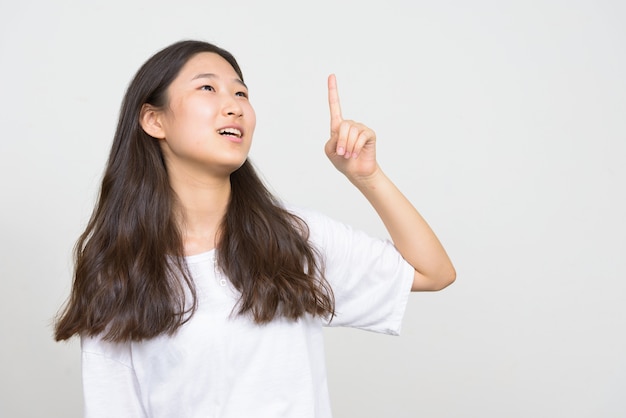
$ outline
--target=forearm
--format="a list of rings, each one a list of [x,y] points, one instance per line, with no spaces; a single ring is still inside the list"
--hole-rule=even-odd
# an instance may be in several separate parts
[[[413,206],[381,170],[376,161],[376,136],[373,130],[360,123],[343,119],[341,109],[335,75],[330,75],[328,81],[328,91],[330,115],[330,138],[325,145],[325,152],[337,169],[341,172],[359,189],[372,205],[384,223],[396,247],[407,262],[411,264],[415,271],[412,290],[440,290],[453,282],[456,276],[455,270],[440,242],[429,226]]]
[[[412,290],[440,290],[453,282],[456,275],[454,268],[444,248],[428,224],[411,203],[379,167],[374,173],[366,178],[350,179],[353,184],[359,189],[377,212],[384,224],[394,244],[403,257],[415,268],[415,274]]]

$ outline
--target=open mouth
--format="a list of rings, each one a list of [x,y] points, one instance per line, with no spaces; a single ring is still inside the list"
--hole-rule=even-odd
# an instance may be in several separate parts
[[[223,136],[228,136],[235,137],[240,139],[242,136],[242,132],[239,130],[235,128],[224,128],[226,129],[222,129],[218,130],[218,133]]]

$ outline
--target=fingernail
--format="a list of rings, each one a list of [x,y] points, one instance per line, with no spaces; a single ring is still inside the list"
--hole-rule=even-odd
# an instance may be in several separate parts
[[[346,152],[344,155],[345,160],[346,159],[349,159],[351,155],[350,152]]]
[[[346,150],[342,147],[338,147],[337,150],[337,154],[340,155],[344,155],[345,151]]]

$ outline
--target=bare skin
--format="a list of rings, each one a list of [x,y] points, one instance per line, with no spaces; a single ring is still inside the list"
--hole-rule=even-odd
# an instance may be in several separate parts
[[[217,246],[219,227],[226,211],[231,192],[229,175],[247,159],[256,122],[254,110],[249,102],[247,89],[227,61],[214,53],[201,53],[188,61],[168,90],[169,103],[166,109],[157,109],[147,105],[142,109],[141,122],[143,129],[153,137],[160,139],[172,187],[178,198],[185,253],[191,255],[209,251]],[[343,119],[335,75],[328,77],[328,93],[330,116],[330,137],[325,146],[325,152],[334,166],[358,188],[372,205],[382,220],[399,252],[415,269],[412,291],[440,290],[452,283],[456,276],[454,268],[439,240],[419,213],[383,172],[376,160],[376,136],[373,130],[358,122]],[[224,129],[231,130],[226,135]]]
[[[456,279],[456,272],[445,250],[432,230],[416,209],[383,172],[376,160],[376,136],[373,130],[362,124],[354,121],[343,119],[335,75],[330,75],[328,79],[328,94],[330,114],[330,138],[325,145],[325,152],[335,167],[349,179],[353,185],[360,190],[379,215],[399,252],[415,269],[412,291],[429,291],[440,290],[451,284]]]
[[[168,89],[169,102],[165,109],[157,109],[147,105],[142,109],[141,120],[143,129],[151,136],[159,139],[167,167],[170,184],[178,198],[181,228],[183,235],[185,255],[192,255],[206,252],[215,248],[218,240],[219,227],[225,214],[231,193],[230,174],[244,163],[250,148],[256,123],[255,113],[248,99],[248,90],[229,63],[215,53],[199,53],[186,63]]]

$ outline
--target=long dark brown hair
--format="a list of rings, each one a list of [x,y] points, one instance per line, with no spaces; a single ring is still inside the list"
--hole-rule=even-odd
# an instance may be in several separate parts
[[[189,59],[201,52],[215,53],[227,60],[243,81],[241,69],[230,53],[214,45],[204,42],[188,40],[175,43],[155,54],[141,67],[128,87],[120,111],[120,116],[96,205],[85,231],[79,238],[74,249],[75,267],[71,293],[55,324],[55,340],[66,340],[77,334],[102,337],[115,342],[149,339],[161,334],[172,334],[192,316],[197,306],[195,287],[185,262],[182,236],[175,211],[176,196],[169,183],[166,167],[158,140],[144,132],[139,121],[141,108],[145,103],[163,109],[168,103],[167,89]],[[323,261],[308,240],[309,230],[304,221],[283,208],[262,182],[247,159],[242,166],[231,174],[231,198],[220,229],[217,250],[218,265],[241,294],[236,313],[251,316],[256,323],[267,323],[279,315],[295,320],[306,314],[327,317],[334,315],[334,296],[323,274]]]

